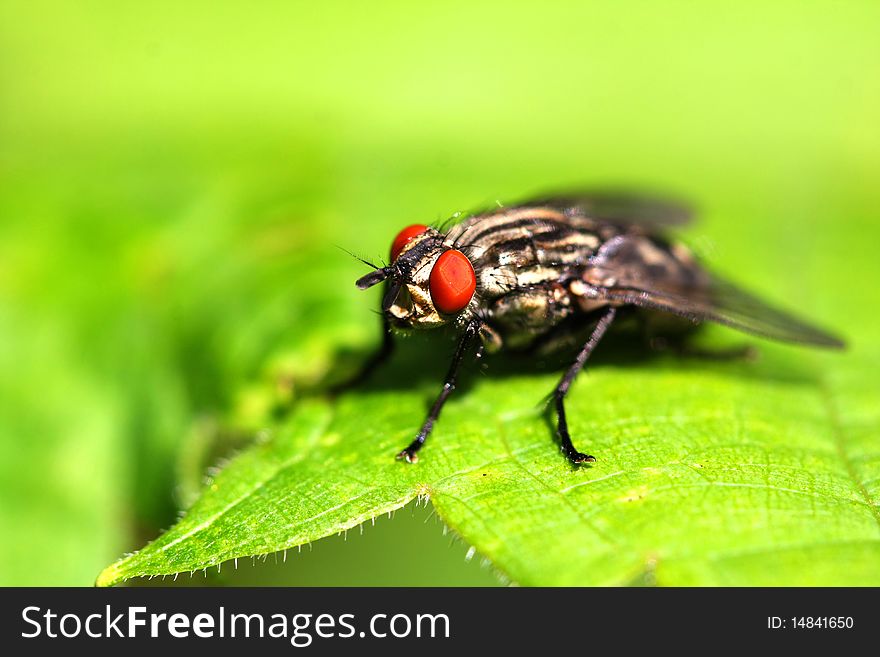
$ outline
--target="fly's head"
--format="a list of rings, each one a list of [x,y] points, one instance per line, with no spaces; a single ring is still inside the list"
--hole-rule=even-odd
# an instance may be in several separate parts
[[[436,229],[421,225],[412,225],[400,231],[393,242],[391,249],[391,264],[371,272],[356,282],[357,288],[366,289],[383,281],[388,281],[382,304],[383,313],[392,327],[399,330],[435,328],[456,320],[468,307],[476,289],[476,279],[473,267],[465,254],[444,243],[444,236]]]

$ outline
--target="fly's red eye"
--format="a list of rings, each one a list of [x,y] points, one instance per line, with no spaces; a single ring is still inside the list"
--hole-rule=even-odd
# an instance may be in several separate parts
[[[399,255],[409,241],[427,230],[428,226],[416,224],[408,226],[399,232],[392,243],[391,252],[391,261],[396,260]]]
[[[448,314],[457,313],[466,307],[470,301],[475,291],[476,281],[475,273],[472,265],[466,256],[458,250],[448,250],[439,257],[430,274],[429,285],[432,300],[435,306],[440,312]]]

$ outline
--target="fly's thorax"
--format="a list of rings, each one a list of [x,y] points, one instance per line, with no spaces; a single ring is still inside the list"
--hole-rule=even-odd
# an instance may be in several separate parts
[[[482,296],[486,303],[513,292],[554,283],[569,277],[571,272],[582,268],[601,245],[600,225],[584,217],[571,216],[552,207],[528,207],[503,210],[487,215],[474,217],[455,227],[447,234],[447,238],[468,254],[476,269]]]

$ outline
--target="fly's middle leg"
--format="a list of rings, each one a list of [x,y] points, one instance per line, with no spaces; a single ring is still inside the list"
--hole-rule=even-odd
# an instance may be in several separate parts
[[[557,431],[560,441],[560,449],[572,463],[577,464],[596,461],[595,457],[578,451],[573,445],[568,428],[564,404],[564,399],[576,376],[581,371],[592,352],[603,336],[614,319],[616,312],[616,308],[610,307],[598,322],[589,339],[579,353],[574,362],[565,373],[556,387],[553,394],[558,418],[558,427]]]

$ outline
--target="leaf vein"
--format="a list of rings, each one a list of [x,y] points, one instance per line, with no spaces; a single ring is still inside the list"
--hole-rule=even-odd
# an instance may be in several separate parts
[[[827,411],[836,449],[843,463],[848,476],[870,510],[879,531],[880,529],[880,509],[863,482],[859,478],[856,468],[846,449],[844,432],[837,407],[832,398],[832,392],[825,378],[821,378],[820,383],[820,390],[822,399]]]

